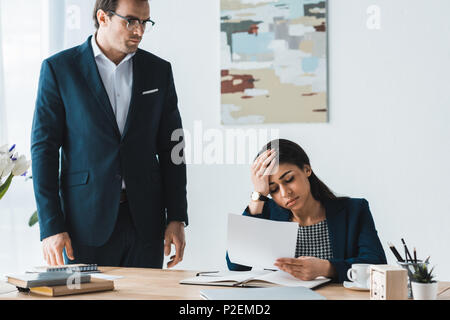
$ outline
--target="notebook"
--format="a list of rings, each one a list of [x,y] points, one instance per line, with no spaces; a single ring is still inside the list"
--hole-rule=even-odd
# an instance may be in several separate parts
[[[201,297],[206,300],[326,300],[326,298],[310,289],[305,287],[273,287],[271,288],[239,288],[217,289],[205,289],[200,291]]]
[[[58,296],[72,295],[86,293],[114,290],[114,281],[109,280],[97,279],[92,278],[90,282],[86,283],[82,283],[78,286],[74,286],[71,288],[66,285],[56,286],[52,286],[34,287],[30,288],[30,292],[42,295],[55,297]]]
[[[6,275],[7,282],[18,287],[23,288],[27,288],[43,286],[50,286],[65,285],[73,279],[74,280],[74,276],[79,277],[75,280],[81,283],[85,283],[90,281],[91,279],[90,275],[86,274],[81,274],[75,275],[74,273],[62,272],[44,272],[42,273],[34,273],[16,274]]]
[[[245,272],[235,271],[228,271],[201,275],[191,278],[185,279],[180,281],[180,284],[200,285],[223,286],[259,287],[272,287],[276,286],[313,288],[332,280],[324,277],[320,277],[314,280],[308,281],[302,281],[283,271],[276,271],[258,270],[256,271],[249,271]]]
[[[63,271],[84,272],[88,272],[90,273],[95,272],[99,272],[97,264],[68,264],[70,265],[50,266],[43,266],[33,267],[33,271],[38,272],[57,272]]]

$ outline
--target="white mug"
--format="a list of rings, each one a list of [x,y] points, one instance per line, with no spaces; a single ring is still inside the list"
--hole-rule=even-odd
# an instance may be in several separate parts
[[[370,288],[370,277],[369,279],[370,272],[370,268],[368,267],[372,264],[352,264],[352,268],[348,269],[347,276],[348,277],[350,281],[354,282],[357,286],[365,288]]]

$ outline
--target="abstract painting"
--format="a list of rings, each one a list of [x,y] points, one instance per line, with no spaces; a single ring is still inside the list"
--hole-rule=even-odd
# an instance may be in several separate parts
[[[328,122],[327,75],[327,36],[326,1],[308,0],[221,0],[221,120],[224,125],[304,122]]]

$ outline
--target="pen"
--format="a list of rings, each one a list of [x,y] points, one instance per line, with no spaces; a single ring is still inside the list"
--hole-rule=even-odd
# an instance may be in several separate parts
[[[196,275],[196,276],[205,275],[216,273],[219,273],[219,271],[208,271],[204,272],[198,272]]]
[[[399,253],[395,247],[392,243],[388,242],[388,245],[395,256],[398,262],[404,262],[404,260]]]
[[[417,257],[416,250],[415,246],[413,250],[414,258],[414,263],[418,264],[417,263]]]
[[[406,258],[406,262],[408,262],[408,257],[409,259],[413,264],[413,260],[410,254],[405,242],[403,238],[401,238],[401,240],[404,246]]]

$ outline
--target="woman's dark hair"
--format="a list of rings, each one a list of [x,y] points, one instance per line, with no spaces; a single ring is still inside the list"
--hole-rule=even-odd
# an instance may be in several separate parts
[[[97,14],[98,10],[102,10],[110,15],[109,11],[116,11],[118,4],[119,0],[96,0],[96,1],[93,13],[93,17],[95,24],[96,29],[98,30],[99,28],[99,24],[97,18]]]
[[[293,164],[303,170],[305,165],[310,166],[310,161],[305,151],[297,144],[291,141],[284,139],[277,139],[269,142],[265,146],[258,154],[258,156],[268,149],[276,150],[279,164]],[[312,195],[315,199],[323,204],[324,203],[330,200],[334,200],[339,199],[312,171],[309,177],[309,181]]]

